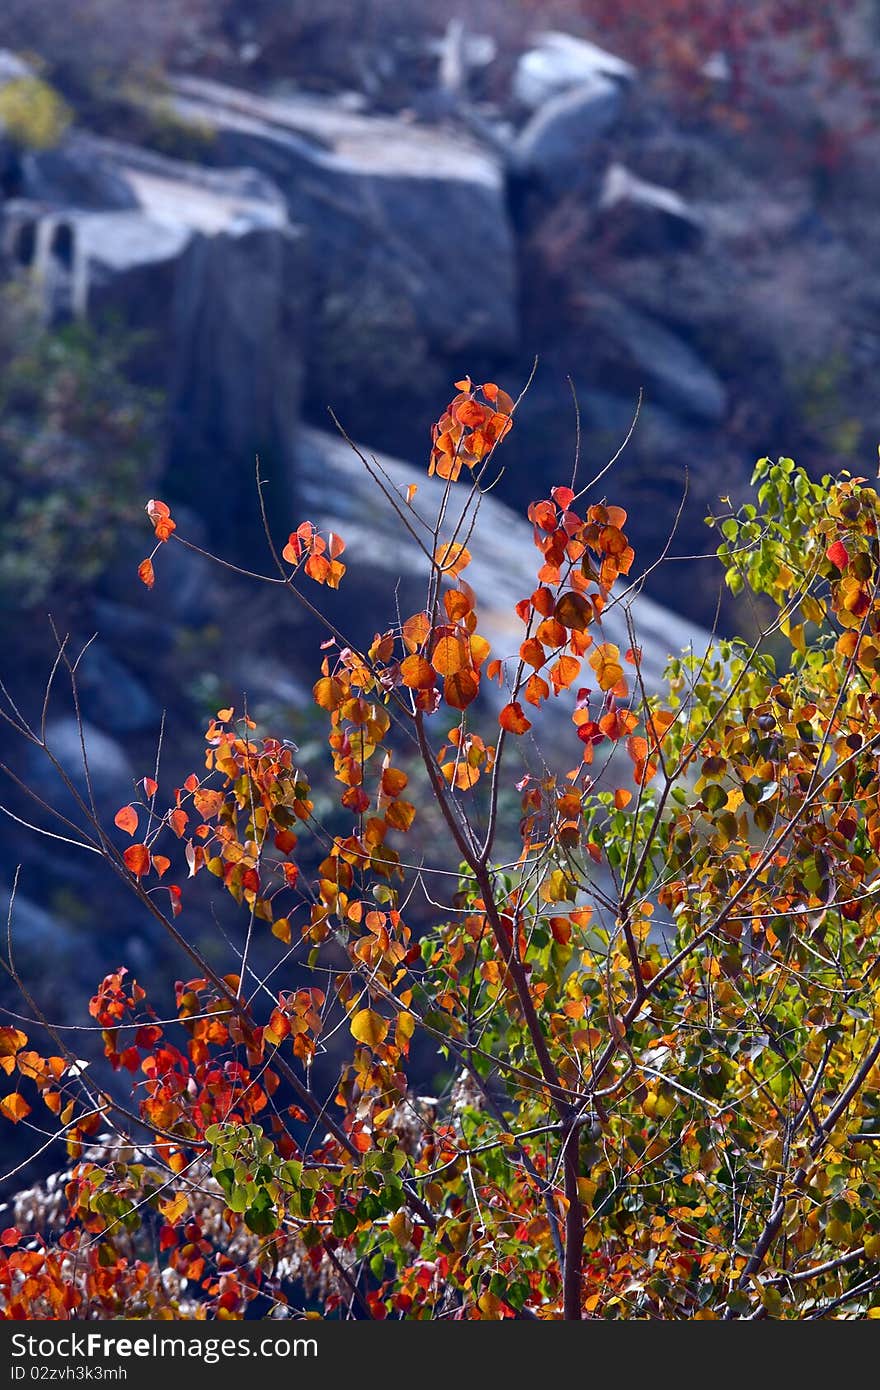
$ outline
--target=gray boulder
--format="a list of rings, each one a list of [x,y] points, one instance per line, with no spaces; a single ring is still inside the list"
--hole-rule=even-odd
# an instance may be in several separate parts
[[[135,774],[126,754],[118,742],[89,723],[84,723],[82,729],[91,786],[99,812],[111,815],[132,796]],[[87,800],[87,784],[79,727],[73,715],[57,717],[49,722],[46,733],[46,745],[81,796]],[[31,748],[27,754],[23,780],[49,805],[79,821],[81,814],[76,807],[75,799],[50,761],[39,749]]]
[[[521,178],[535,183],[555,195],[590,189],[598,180],[597,145],[616,122],[622,109],[623,99],[619,85],[611,79],[597,73],[577,87],[552,98],[539,108],[519,134],[513,146],[512,161],[514,172]]]
[[[676,192],[639,178],[620,164],[613,164],[606,172],[600,193],[594,231],[610,243],[618,253],[626,255],[653,255],[669,252],[696,250],[706,237],[703,218]]]
[[[291,220],[309,229],[313,299],[307,382],[309,403],[324,419],[328,404],[337,409],[349,427],[377,438],[391,416],[399,416],[420,395],[434,403],[463,364],[480,355],[508,353],[515,345],[517,329],[514,243],[506,211],[504,179],[499,161],[476,144],[457,133],[352,112],[333,102],[303,97],[261,99],[206,80],[186,79],[176,83],[175,109],[182,118],[214,129],[209,156],[226,164],[250,164],[275,181],[285,196]]]
[[[109,145],[75,129],[68,133],[58,146],[45,150],[25,151],[20,158],[20,195],[26,198],[60,208],[78,207],[95,210],[131,210],[139,207],[137,195],[130,182],[109,154]]]
[[[553,98],[575,87],[590,83],[596,78],[610,78],[620,82],[629,82],[635,78],[636,70],[632,65],[589,41],[556,31],[539,34],[532,47],[518,59],[513,81],[513,96],[521,104],[534,110]]]
[[[11,928],[14,962],[21,979],[52,1023],[82,1025],[85,1015],[85,1002],[97,986],[106,967],[102,962],[96,940],[78,925],[55,916],[18,891],[12,907]],[[4,979],[0,993],[11,1009],[30,1017],[30,1005],[11,980]],[[9,888],[0,882],[0,916],[5,936],[11,897]]]
[[[32,67],[19,55],[7,49],[0,49],[0,86],[4,86],[10,82],[34,77],[36,75]]]
[[[86,719],[111,734],[122,735],[148,730],[158,731],[161,711],[145,687],[111,651],[103,642],[96,640],[90,644],[78,666],[78,679],[81,708]]]
[[[220,544],[246,543],[259,523],[254,483],[255,458],[259,454],[272,478],[284,475],[301,393],[302,344],[308,292],[303,235],[291,226],[282,198],[267,180],[252,170],[204,169],[110,142],[83,137],[63,171],[76,184],[75,160],[89,156],[102,179],[119,181],[135,199],[135,207],[97,210],[20,201],[6,207],[3,240],[7,256],[30,269],[41,289],[47,320],[81,317],[94,321],[114,320],[141,336],[135,366],[141,378],[165,391],[169,409],[168,458],[174,499],[198,499],[201,512],[212,499],[212,540]],[[56,170],[51,190],[60,197],[65,183]],[[225,466],[224,487],[216,488],[217,468]]]

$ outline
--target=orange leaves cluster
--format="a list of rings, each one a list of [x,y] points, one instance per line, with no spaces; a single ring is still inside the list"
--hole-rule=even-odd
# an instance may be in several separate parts
[[[478,386],[466,378],[455,383],[458,393],[432,430],[432,449],[429,467],[429,477],[435,474],[444,479],[456,482],[463,466],[472,471],[485,463],[512,426],[513,399],[493,382]]]
[[[474,733],[465,733],[461,727],[455,727],[448,732],[449,743],[441,749],[438,755],[441,771],[447,782],[460,791],[469,790],[475,786],[483,773],[491,771],[494,765],[496,749]]]
[[[149,518],[154,527],[154,531],[157,538],[161,543],[167,542],[171,535],[176,529],[176,524],[172,519],[169,507],[163,502],[152,498],[147,504],[146,509]]]
[[[302,1060],[307,1060],[314,1056],[317,1038],[321,1031],[323,1021],[321,1011],[325,1001],[325,994],[318,988],[303,988],[291,993],[283,993],[279,995],[277,1007],[273,1010],[268,1023],[263,1030],[263,1038],[270,1046],[277,1047],[287,1038],[292,1036],[293,1054]]]
[[[156,537],[159,544],[166,543],[176,529],[176,524],[172,518],[169,507],[163,502],[152,498],[146,505],[147,514],[153,526]],[[143,560],[138,567],[138,575],[141,581],[148,588],[152,589],[155,582],[153,559],[158,549],[158,544],[150,557]]]
[[[443,699],[450,708],[464,711],[479,694],[482,668],[490,652],[490,644],[476,630],[475,596],[472,589],[462,580],[458,586],[447,590],[442,598],[448,622],[432,624],[427,611],[414,614],[403,623],[401,633],[404,645],[409,653],[400,664],[400,678],[403,685],[415,693],[417,707],[428,713],[433,712],[438,700],[438,677],[442,684]]]
[[[64,1096],[62,1079],[68,1064],[63,1058],[55,1056],[44,1057],[28,1047],[29,1037],[18,1028],[0,1025],[0,1072],[8,1077],[18,1073],[17,1087],[0,1098],[0,1116],[16,1125],[32,1113],[33,1108],[20,1088],[23,1081],[30,1084],[54,1116],[61,1116],[64,1123],[69,1123],[73,1112],[73,1103]]]
[[[302,564],[306,574],[316,582],[333,589],[338,588],[347,566],[338,558],[345,551],[345,542],[335,533],[331,532],[326,541],[317,531],[311,522],[305,521],[300,524],[295,531],[291,532],[282,553],[284,560],[297,568]]]

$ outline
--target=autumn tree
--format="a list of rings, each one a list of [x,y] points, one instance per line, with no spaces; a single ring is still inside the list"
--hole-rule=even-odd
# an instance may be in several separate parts
[[[54,1121],[70,1160],[62,1183],[23,1194],[0,1241],[0,1305],[7,1317],[126,1316],[240,1318],[250,1306],[268,1315],[418,1319],[722,1319],[876,1317],[880,1308],[880,995],[876,892],[880,877],[880,498],[874,486],[847,475],[814,482],[788,459],[757,465],[754,503],[714,519],[726,583],[772,614],[754,643],[726,640],[671,658],[663,692],[646,689],[631,606],[641,584],[622,509],[574,476],[528,508],[535,548],[535,586],[517,603],[511,649],[492,651],[480,631],[480,597],[467,581],[476,510],[497,476],[518,406],[502,389],[465,380],[433,431],[429,470],[444,482],[440,515],[423,516],[416,488],[400,491],[366,456],[363,461],[426,559],[424,606],[392,617],[364,650],[329,623],[312,694],[323,719],[343,830],[319,823],[308,772],[282,730],[258,729],[246,709],[220,709],[206,728],[204,765],[174,789],[146,775],[109,827],[34,724],[7,700],[5,724],[55,764],[77,812],[34,806],[33,822],[97,853],[177,946],[185,976],[153,1001],[116,961],[90,1002],[111,1071],[132,1076],[132,1101],[82,1067],[42,1002],[27,992],[20,1016],[0,1029],[4,1122],[43,1131]],[[223,974],[201,955],[186,929],[189,879],[212,880],[239,905],[247,930],[278,941],[273,970],[257,975],[244,946]],[[346,586],[345,542],[303,520],[279,549],[265,528],[277,594],[318,612],[321,586]],[[571,748],[556,771],[535,750],[545,706],[569,708]],[[156,545],[139,576],[150,587],[166,545],[189,545],[164,502],[148,504]],[[437,1097],[424,1094],[415,1052],[436,1057],[449,1080]],[[446,845],[408,850],[427,811],[441,817]],[[63,675],[77,696],[76,654],[61,640],[50,686]],[[628,614],[629,649],[608,641],[603,626],[612,607]],[[433,906],[427,930],[411,927],[415,890]],[[53,1041],[48,1051],[29,1041],[27,1016]]]

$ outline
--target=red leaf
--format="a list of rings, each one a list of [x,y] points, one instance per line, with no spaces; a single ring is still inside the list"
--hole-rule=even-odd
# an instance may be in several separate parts
[[[133,806],[129,805],[119,810],[114,818],[115,825],[126,833],[132,835],[136,832],[138,825],[138,816],[136,811]]]
[[[123,856],[126,867],[134,876],[139,878],[147,874],[150,869],[150,855],[146,846],[142,844],[135,844],[126,849]]]
[[[826,552],[827,559],[839,569],[842,570],[848,565],[850,558],[849,553],[844,543],[838,539],[829,546]]]

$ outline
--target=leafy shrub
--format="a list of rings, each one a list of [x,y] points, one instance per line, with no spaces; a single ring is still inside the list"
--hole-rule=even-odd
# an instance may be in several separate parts
[[[28,76],[10,80],[0,88],[0,127],[13,142],[27,149],[41,150],[53,147],[59,142],[71,119],[70,109],[53,87],[38,77]]]
[[[127,380],[125,366],[131,345],[119,331],[98,335],[85,324],[75,323],[51,330],[42,327],[28,298],[15,287],[3,293],[0,338],[0,603],[9,610],[33,608],[51,593],[57,598],[85,592],[107,565],[123,531],[130,527],[141,505],[137,494],[145,475],[150,476],[156,442],[156,399]]]
[[[672,658],[662,695],[646,691],[630,598],[640,583],[622,509],[566,481],[530,507],[536,580],[511,614],[510,649],[493,653],[480,631],[480,597],[467,582],[475,512],[515,413],[506,393],[465,380],[435,429],[429,469],[443,481],[447,532],[380,474],[375,477],[429,563],[424,607],[393,619],[363,651],[330,626],[312,696],[324,718],[344,829],[321,826],[298,749],[227,707],[208,722],[203,767],[167,791],[149,775],[109,829],[81,797],[78,831],[176,943],[194,973],[155,1007],[122,967],[106,975],[90,1005],[112,1069],[132,1073],[137,1114],[83,1073],[59,1035],[45,1057],[18,1026],[0,1027],[6,1121],[58,1115],[71,1164],[63,1191],[22,1194],[0,1248],[0,1303],[9,1317],[127,1316],[242,1317],[261,1295],[277,1312],[304,1302],[324,1316],[419,1319],[783,1319],[880,1316],[880,963],[877,888],[880,878],[880,495],[861,477],[810,479],[788,459],[757,465],[754,502],[715,520],[727,584],[765,599],[773,615],[756,643],[722,642]],[[320,588],[347,584],[344,541],[303,521],[291,533],[267,581],[314,612]],[[220,974],[188,938],[186,875],[213,879],[243,910],[242,942]],[[407,837],[425,802],[403,765],[416,756],[444,826],[431,859],[414,856]],[[558,771],[534,751],[540,709],[566,700],[571,716],[570,746]],[[165,503],[149,502],[156,545],[138,572],[149,588],[165,544],[187,544]],[[499,856],[499,815],[518,795],[517,853]],[[278,962],[258,976],[248,950],[255,931],[278,940]],[[626,609],[633,645],[623,653],[602,627],[613,605]],[[430,1097],[418,1086],[419,1049],[441,1073]],[[416,894],[432,908],[421,940],[410,926]],[[478,699],[497,683],[499,712],[480,724]],[[36,747],[44,740],[13,711],[8,720]],[[764,645],[771,639],[786,656],[778,672]],[[75,654],[60,655],[75,686]]]

